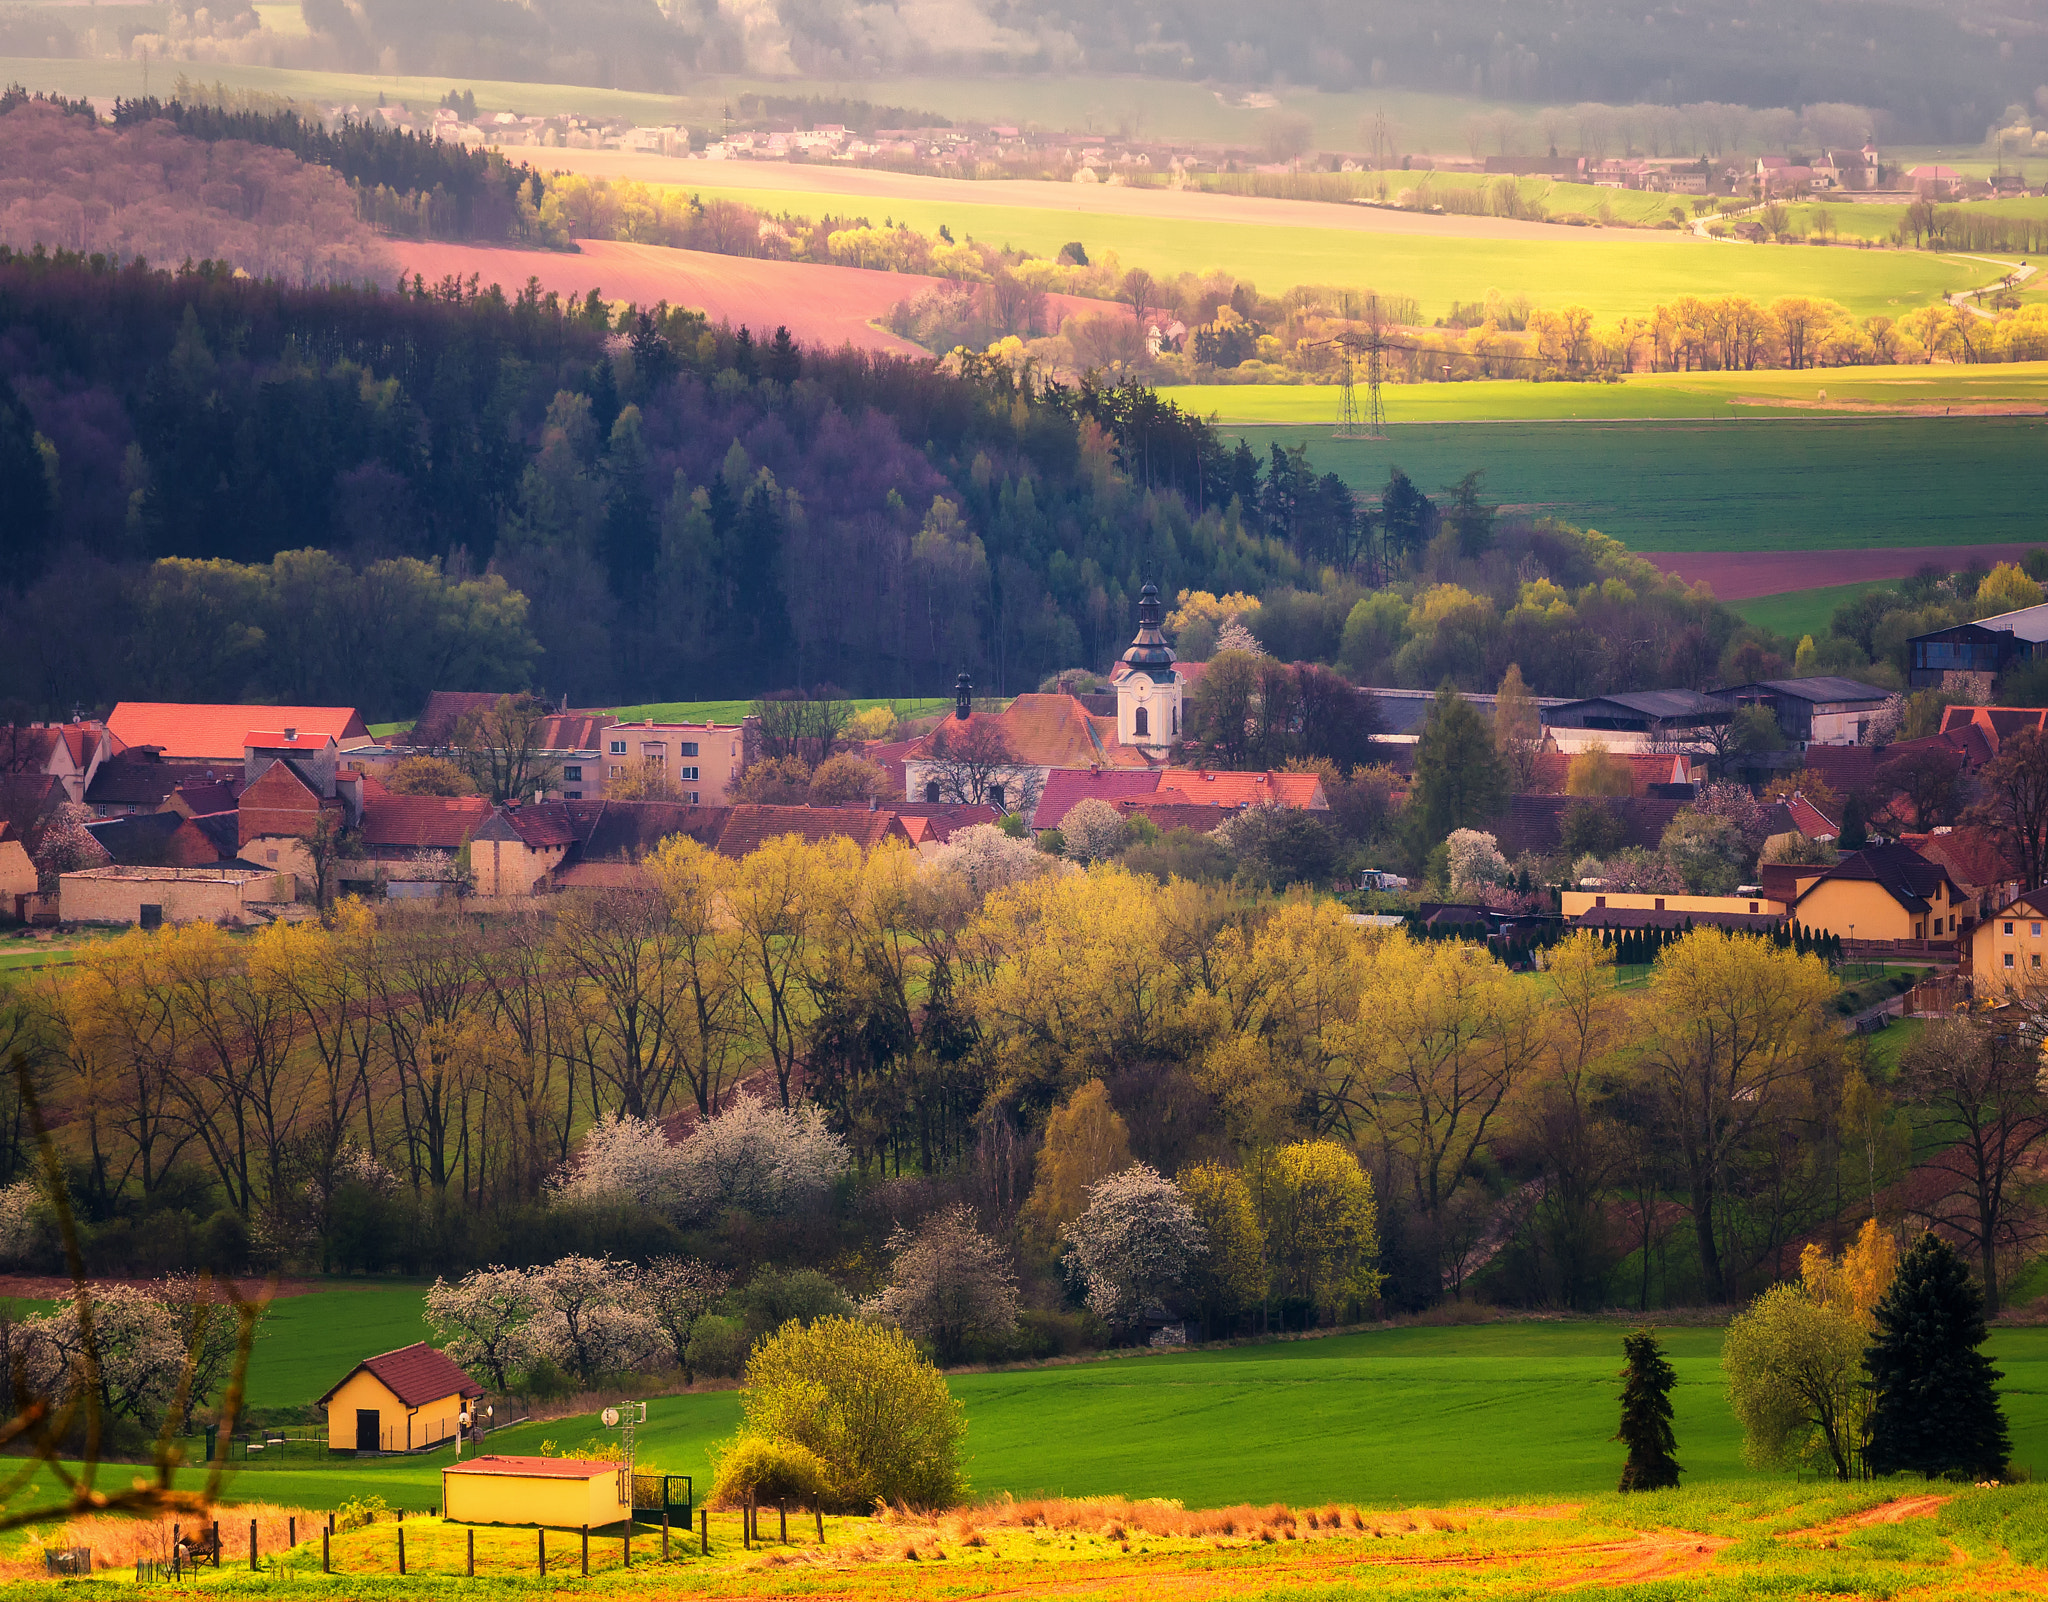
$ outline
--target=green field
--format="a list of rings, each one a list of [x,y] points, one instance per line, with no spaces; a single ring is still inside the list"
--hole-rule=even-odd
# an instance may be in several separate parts
[[[608,709],[612,715],[626,722],[650,719],[660,722],[737,723],[751,712],[755,703],[750,699],[738,700],[654,703]],[[953,704],[951,697],[853,699],[851,704],[857,711],[877,707],[892,707],[900,719],[907,720],[933,715],[950,709]]]
[[[1076,215],[1053,207],[878,196],[863,208],[846,194],[689,183],[689,192],[812,217],[860,209],[932,234],[943,224],[953,233],[1050,257],[1077,234],[1095,260],[1113,251],[1122,265],[1164,274],[1221,269],[1275,293],[1294,284],[1338,284],[1417,296],[1425,319],[1443,316],[1452,302],[1482,301],[1490,291],[1527,295],[1539,306],[1583,305],[1602,321],[1649,313],[1656,304],[1686,295],[1742,294],[1766,301],[1791,293],[1837,301],[1857,315],[1903,312],[1943,294],[1977,286],[1998,275],[1981,260],[1919,252],[1734,245],[1674,232],[1558,228],[1554,238],[1505,237],[1489,231],[1486,219],[1442,218],[1440,233],[1378,233],[1353,229],[1118,214]],[[973,186],[967,194],[1001,194],[997,186]]]
[[[1147,1354],[1019,1371],[954,1374],[949,1382],[967,1410],[969,1473],[975,1493],[1121,1494],[1177,1498],[1195,1506],[1278,1499],[1300,1504],[1334,1499],[1381,1505],[1504,1497],[1578,1497],[1611,1488],[1620,1457],[1612,1442],[1621,1323],[1602,1321],[1538,1321],[1440,1328],[1413,1328],[1168,1355]],[[1680,1457],[1694,1486],[1761,1478],[1741,1465],[1739,1435],[1721,1390],[1718,1328],[1673,1328],[1663,1333],[1681,1381],[1674,1395]],[[235,1473],[232,1496],[324,1508],[366,1489],[413,1510],[435,1505],[444,1452],[412,1458],[257,1466]],[[733,1433],[741,1414],[734,1391],[654,1399],[639,1439],[640,1462],[667,1472],[705,1475],[708,1447]],[[2004,1328],[1991,1337],[2018,1464],[2048,1468],[2048,1329]],[[495,1452],[533,1452],[547,1439],[568,1452],[604,1433],[593,1416],[513,1427],[490,1437]],[[323,1389],[341,1372],[307,1368],[306,1386]]]
[[[1874,590],[1897,587],[1897,580],[1876,580],[1815,588],[1729,602],[1729,608],[1746,621],[1796,641],[1809,633],[1817,639],[1824,637],[1836,607]]]
[[[1789,371],[1633,374],[1620,383],[1536,383],[1512,380],[1390,385],[1383,389],[1388,419],[1400,422],[1764,417],[1797,418],[1818,414],[1868,415],[1871,411],[1921,412],[1940,406],[2037,408],[2048,414],[2048,362],[1974,366],[1930,365]],[[1196,415],[1216,417],[1224,425],[1333,423],[1338,415],[1339,391],[1335,385],[1214,384],[1165,386],[1160,392]]]
[[[1592,527],[1644,552],[2020,543],[2048,536],[2040,495],[2040,468],[2048,421],[2021,417],[1801,419],[1605,422],[1395,423],[1385,441],[1336,441],[1324,429],[1234,428],[1263,456],[1270,442],[1307,444],[1319,469],[1338,472],[1357,489],[1376,495],[1394,464],[1432,494],[1480,467],[1487,497],[1507,506]]]

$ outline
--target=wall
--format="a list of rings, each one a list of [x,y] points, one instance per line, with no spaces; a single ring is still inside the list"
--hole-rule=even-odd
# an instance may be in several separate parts
[[[1600,906],[1610,910],[1660,910],[1676,914],[1695,913],[1778,915],[1786,910],[1784,904],[1766,897],[1661,895],[1606,891],[1565,890],[1562,897],[1562,913],[1573,918]]]
[[[639,723],[610,725],[601,732],[601,751],[592,762],[583,763],[583,799],[603,798],[612,769],[633,767],[653,756],[661,756],[663,766],[674,779],[686,803],[708,805],[727,805],[731,788],[745,768],[744,731],[741,725],[704,725]],[[689,757],[682,752],[684,744],[695,744],[698,754]],[[575,787],[566,777],[558,794]],[[683,776],[693,767],[698,774],[694,780]],[[622,753],[613,749],[622,743],[627,749]]]
[[[572,1529],[605,1527],[628,1516],[617,1472],[602,1472],[587,1480],[549,1477],[463,1472],[452,1468],[443,1470],[444,1515],[450,1522],[533,1525]]]
[[[2027,908],[2020,908],[2018,916],[1995,915],[1977,927],[1972,936],[1972,974],[1979,994],[1983,995],[2018,987],[2037,987],[2048,980],[2048,920]],[[2006,963],[2007,956],[2013,960],[2009,968]],[[2013,933],[2004,932],[2009,924]]]
[[[530,847],[517,840],[473,840],[470,849],[475,895],[488,897],[530,895],[553,867],[566,855],[567,846]]]
[[[1953,940],[1946,927],[1948,914],[1954,910],[1946,901],[1937,902],[1929,914],[1912,914],[1883,889],[1869,880],[1825,879],[1812,886],[1795,905],[1791,917],[1802,926],[1857,940]],[[1927,928],[1934,923],[1941,925],[1937,933]]]
[[[288,875],[281,880],[269,875],[185,876],[181,869],[113,868],[63,875],[60,881],[60,916],[63,922],[132,924],[140,921],[140,907],[146,903],[160,905],[167,924],[201,920],[245,923],[256,921],[246,910],[246,902],[292,899],[293,883]]]
[[[12,917],[16,896],[35,893],[38,886],[38,874],[22,843],[17,840],[0,840],[0,915]]]
[[[278,873],[293,875],[297,899],[310,897],[316,878],[313,858],[305,840],[293,835],[261,835],[246,839],[240,849],[241,859],[266,867],[275,867]]]

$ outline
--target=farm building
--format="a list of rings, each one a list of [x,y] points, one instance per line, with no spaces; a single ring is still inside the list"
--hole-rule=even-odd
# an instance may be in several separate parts
[[[443,1468],[444,1517],[455,1523],[508,1524],[578,1529],[608,1526],[630,1518],[630,1489],[625,1466],[613,1461],[526,1456],[485,1456]]]
[[[448,1357],[423,1342],[364,1359],[315,1404],[327,1410],[329,1450],[359,1453],[400,1452],[424,1449],[455,1438],[464,1400],[482,1396],[482,1387]]]

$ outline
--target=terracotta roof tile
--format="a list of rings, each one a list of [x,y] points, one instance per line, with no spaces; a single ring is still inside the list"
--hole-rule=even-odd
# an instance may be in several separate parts
[[[1133,768],[1147,766],[1144,754],[1119,744],[1114,719],[1095,716],[1070,694],[1029,694],[1017,696],[1001,714],[974,713],[967,727],[992,723],[1000,728],[1016,761],[1021,765],[1054,768],[1086,768],[1090,766]],[[957,718],[948,718],[939,728],[915,741],[906,759],[912,762],[927,759],[940,736],[955,738],[962,726]]]
[[[850,838],[865,851],[892,837],[908,842],[909,836],[893,811],[850,807],[822,807],[742,805],[733,808],[717,843],[717,851],[732,858],[743,857],[774,838],[793,834],[812,842],[838,837]]]
[[[1320,779],[1315,773],[1237,772],[1176,768],[1169,768],[1160,773],[1157,791],[1159,799],[1228,806],[1274,803],[1297,808],[1326,809],[1328,804]]]
[[[491,814],[490,802],[480,797],[442,797],[393,795],[386,791],[372,793],[366,784],[360,833],[366,845],[383,848],[457,850]]]
[[[444,1354],[423,1341],[364,1359],[315,1404],[324,1405],[356,1372],[367,1371],[377,1378],[407,1407],[416,1407],[453,1395],[481,1397],[484,1388]]]
[[[529,1456],[485,1456],[445,1466],[443,1473],[450,1473],[587,1480],[617,1474],[622,1466],[615,1461]]]
[[[1114,803],[1121,799],[1152,795],[1159,790],[1160,776],[1156,770],[1102,769],[1060,769],[1048,774],[1032,819],[1032,828],[1041,830],[1058,826],[1072,806],[1082,799],[1091,797]]]
[[[243,763],[239,752],[232,763],[172,763],[153,760],[137,755],[118,756],[101,764],[84,796],[87,805],[158,808],[179,787],[189,784],[204,784],[232,780],[239,783]]]
[[[1112,804],[1126,816],[1144,816],[1164,833],[1183,828],[1202,834],[1211,832],[1236,814],[1234,810],[1215,805],[1169,801],[1153,797],[1137,797],[1118,800]]]
[[[241,762],[246,734],[255,729],[295,729],[303,735],[329,735],[336,740],[367,737],[368,731],[357,709],[346,707],[296,707],[253,705],[124,702],[117,704],[107,722],[108,730],[127,746],[155,746],[168,760]]]

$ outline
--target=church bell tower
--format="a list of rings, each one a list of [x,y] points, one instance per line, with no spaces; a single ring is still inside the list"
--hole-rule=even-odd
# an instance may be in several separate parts
[[[1140,592],[1137,634],[1122,658],[1128,670],[1117,682],[1118,736],[1121,743],[1156,758],[1166,758],[1181,743],[1184,684],[1175,666],[1176,656],[1160,632],[1164,613],[1157,586],[1148,579]]]

